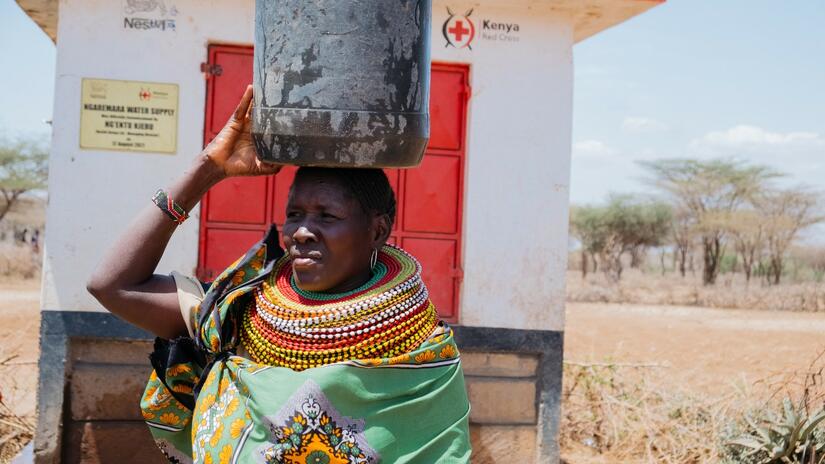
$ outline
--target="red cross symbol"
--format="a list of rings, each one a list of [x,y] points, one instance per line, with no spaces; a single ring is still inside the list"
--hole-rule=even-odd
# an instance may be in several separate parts
[[[151,98],[151,93],[147,90],[141,90],[140,94],[139,95],[142,101],[143,100],[147,100]]]
[[[460,43],[464,35],[471,33],[470,29],[465,28],[462,20],[457,20],[453,28],[448,29],[449,33],[454,35],[456,42]]]

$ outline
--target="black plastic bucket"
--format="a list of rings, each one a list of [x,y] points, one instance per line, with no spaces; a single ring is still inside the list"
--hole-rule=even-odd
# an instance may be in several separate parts
[[[343,167],[411,167],[419,164],[429,138],[430,27],[431,19],[431,0],[256,0],[253,135],[259,157],[263,160],[282,164]]]

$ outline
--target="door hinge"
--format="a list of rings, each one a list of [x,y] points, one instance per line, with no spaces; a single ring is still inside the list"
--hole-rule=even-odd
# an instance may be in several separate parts
[[[463,282],[464,274],[463,269],[458,267],[452,269],[451,276],[459,282]]]
[[[204,62],[206,63],[201,63],[200,68],[201,72],[205,73],[208,79],[209,76],[220,76],[222,73],[222,69],[221,65],[217,64],[208,63]]]

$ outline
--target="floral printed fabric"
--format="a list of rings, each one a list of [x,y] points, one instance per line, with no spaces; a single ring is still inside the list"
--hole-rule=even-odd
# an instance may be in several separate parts
[[[208,291],[194,322],[195,340],[158,341],[152,357],[154,369],[141,402],[142,413],[161,451],[173,463],[346,463],[467,463],[470,455],[468,423],[469,407],[458,351],[450,329],[444,325],[414,351],[396,357],[355,360],[299,371],[256,363],[234,353],[239,344],[237,313],[283,253],[277,245],[277,232],[272,227],[264,239],[218,277]]]

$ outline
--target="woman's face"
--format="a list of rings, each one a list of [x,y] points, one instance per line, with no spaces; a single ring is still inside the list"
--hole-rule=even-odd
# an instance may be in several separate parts
[[[388,232],[381,217],[371,217],[363,209],[358,202],[338,180],[331,176],[312,173],[297,176],[291,189],[286,208],[286,220],[282,232],[286,252],[292,258],[293,272],[296,283],[302,290],[334,293],[352,290],[365,283],[371,277],[370,258],[373,249],[380,248],[386,240]]]

